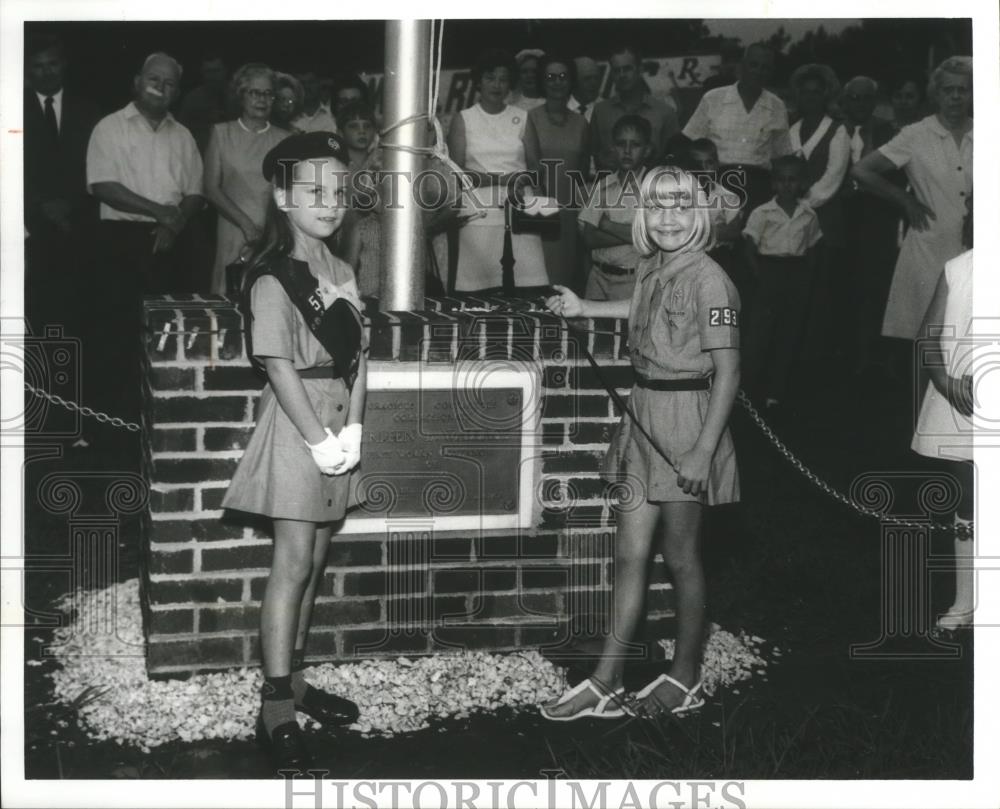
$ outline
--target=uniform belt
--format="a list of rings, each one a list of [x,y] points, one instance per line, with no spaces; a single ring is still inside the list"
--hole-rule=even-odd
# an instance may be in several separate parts
[[[652,379],[636,374],[636,385],[641,388],[659,391],[681,391],[704,390],[711,389],[711,377],[706,377],[671,379]]]
[[[336,371],[334,366],[321,366],[301,369],[297,369],[297,373],[301,378],[310,379],[318,378],[331,379],[337,379],[341,377]]]
[[[594,265],[609,275],[618,276],[627,276],[632,275],[636,272],[636,268],[628,268],[602,262],[596,261],[595,260]]]

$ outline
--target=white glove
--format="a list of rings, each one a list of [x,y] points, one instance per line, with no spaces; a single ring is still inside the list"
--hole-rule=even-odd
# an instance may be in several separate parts
[[[343,427],[337,437],[343,449],[344,457],[344,462],[334,469],[334,474],[341,474],[351,471],[360,461],[361,455],[362,427],[361,423],[354,423]]]
[[[313,459],[317,466],[323,474],[330,475],[335,474],[335,469],[345,461],[345,454],[340,440],[335,436],[329,428],[325,428],[327,437],[317,444],[311,444],[305,442],[312,454]]]

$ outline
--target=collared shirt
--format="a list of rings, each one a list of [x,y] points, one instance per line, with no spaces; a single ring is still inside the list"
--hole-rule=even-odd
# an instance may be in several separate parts
[[[615,168],[612,132],[615,123],[626,114],[636,114],[649,121],[652,131],[650,165],[654,165],[666,152],[668,140],[680,130],[676,110],[664,100],[646,93],[636,110],[627,109],[621,99],[616,96],[596,103],[593,110],[591,121],[591,134],[593,141],[593,153],[598,168]]]
[[[683,134],[692,139],[709,138],[716,144],[720,165],[746,165],[768,168],[772,158],[791,153],[787,110],[780,98],[766,90],[762,92],[748,113],[737,89],[737,84],[708,91],[702,98],[698,106],[684,128]]]
[[[593,112],[597,101],[596,99],[588,104],[587,104],[583,114],[588,123],[592,120]],[[581,104],[573,95],[568,100],[567,105],[568,109],[575,112],[580,112]]]
[[[808,160],[817,146],[831,127],[837,127],[830,141],[827,163],[822,176],[813,183],[807,191],[805,198],[806,203],[815,209],[820,207],[832,198],[840,188],[846,175],[850,159],[851,149],[851,142],[844,127],[837,124],[828,116],[824,116],[819,125],[804,144],[801,139],[802,120],[797,121],[790,129],[789,133],[792,150]]]
[[[772,199],[752,211],[742,232],[753,241],[761,255],[786,257],[793,256],[804,256],[808,250],[818,242],[822,234],[816,213],[804,201],[799,201],[793,214],[789,216],[776,200]]]
[[[313,132],[320,131],[336,133],[338,131],[335,119],[330,110],[325,107],[321,104],[312,115],[303,112],[292,121],[290,125],[303,132]]]
[[[717,230],[719,226],[731,224],[742,214],[742,201],[739,195],[716,182],[712,182],[706,193],[712,227]],[[713,242],[717,245],[731,243],[733,239],[720,239],[716,236]]]
[[[138,195],[163,205],[177,205],[187,196],[202,194],[202,160],[191,132],[168,113],[155,131],[131,101],[127,106],[103,118],[96,126],[90,138],[87,153],[87,186],[90,191],[95,183],[110,182],[119,183]],[[105,220],[151,222],[153,218],[140,214],[121,211],[101,202],[99,215]]]
[[[612,222],[631,226],[639,207],[639,193],[643,172],[635,173],[634,180],[623,183],[617,172],[609,175],[594,188],[586,204],[579,212],[578,222],[581,226],[585,223],[597,228],[603,214],[607,213]],[[591,254],[594,261],[625,268],[634,268],[638,265],[640,257],[633,244],[625,244],[592,249]]]
[[[51,95],[58,129],[61,133],[62,127],[62,103],[63,91],[62,87],[59,91]],[[44,94],[35,92],[37,97],[44,116],[46,98],[51,97]]]
[[[965,201],[972,192],[973,170],[973,134],[971,128],[963,137],[960,146],[956,144],[953,136],[938,120],[934,114],[904,128],[891,140],[878,150],[897,167],[903,169],[919,200],[934,211],[936,219],[931,229],[948,228],[945,219],[959,225],[965,213]]]
[[[714,365],[708,350],[739,347],[739,327],[740,299],[735,286],[723,270],[702,251],[670,254],[659,251],[651,257],[642,259],[637,270],[637,278],[629,315],[629,344],[632,363],[636,372],[653,379],[703,377],[713,373]]]

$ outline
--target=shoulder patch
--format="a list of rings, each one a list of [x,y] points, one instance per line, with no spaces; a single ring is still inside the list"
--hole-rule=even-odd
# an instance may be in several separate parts
[[[709,310],[709,326],[739,327],[739,313],[735,308],[729,307],[711,307]]]

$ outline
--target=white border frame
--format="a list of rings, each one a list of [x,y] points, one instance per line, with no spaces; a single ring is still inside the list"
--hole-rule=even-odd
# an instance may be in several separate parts
[[[391,390],[449,390],[459,388],[485,390],[497,388],[520,389],[522,393],[522,407],[518,494],[518,510],[512,514],[483,513],[447,516],[419,515],[392,517],[348,517],[338,534],[386,534],[395,528],[420,524],[437,533],[453,531],[477,531],[532,528],[537,509],[533,508],[535,483],[540,473],[538,466],[540,438],[537,434],[540,425],[541,387],[538,371],[528,363],[504,360],[499,361],[515,367],[498,369],[488,360],[460,360],[448,368],[434,368],[418,362],[395,363],[383,362],[369,362],[367,381],[368,393]],[[537,390],[538,398],[532,398]]]

